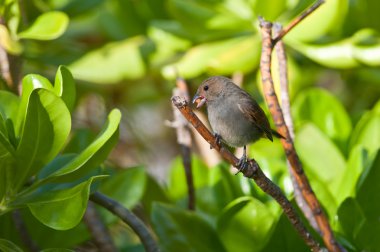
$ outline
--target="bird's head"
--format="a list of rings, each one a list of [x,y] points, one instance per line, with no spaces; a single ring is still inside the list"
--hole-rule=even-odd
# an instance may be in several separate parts
[[[229,81],[230,83],[230,79],[227,78],[222,76],[215,76],[209,78],[202,82],[203,83],[199,86],[195,95],[193,98],[192,102],[197,104],[195,108],[199,108],[201,107],[206,103],[211,102],[221,96],[223,90],[225,86]]]

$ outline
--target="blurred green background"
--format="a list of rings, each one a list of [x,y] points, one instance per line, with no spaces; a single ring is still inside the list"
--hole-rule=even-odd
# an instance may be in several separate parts
[[[171,95],[177,73],[187,80],[192,95],[201,81],[212,74],[243,78],[243,87],[267,109],[261,93],[260,77],[258,72],[261,43],[257,16],[286,25],[314,1],[296,0],[73,0],[0,0],[3,21],[0,27],[0,44],[20,62],[21,76],[30,73],[40,74],[52,80],[59,65],[67,65],[76,80],[78,96],[74,112],[73,125],[75,129],[87,128],[99,130],[108,112],[117,106],[122,112],[119,143],[110,156],[106,166],[117,168],[135,168],[124,171],[104,190],[141,214],[146,222],[151,224],[160,241],[163,251],[305,251],[303,244],[295,234],[285,230],[292,230],[274,202],[260,192],[253,183],[240,176],[232,176],[224,163],[212,168],[218,161],[209,160],[214,150],[202,151],[203,141],[195,141],[193,163],[195,184],[197,189],[197,213],[186,213],[186,186],[174,130],[164,125],[166,120],[172,119]],[[301,159],[311,180],[314,190],[321,201],[341,242],[351,251],[379,251],[380,240],[368,234],[379,233],[380,202],[370,195],[378,193],[380,136],[380,21],[379,17],[380,2],[376,0],[326,0],[325,4],[288,34],[284,39],[287,50],[291,103],[296,133],[295,143]],[[263,140],[250,147],[250,156],[255,157],[265,172],[291,196],[292,191],[285,160],[280,144]],[[120,249],[124,251],[142,251],[141,245],[130,230],[122,231],[114,225],[113,234]],[[36,234],[35,239],[45,246],[76,246],[88,238],[83,226],[78,226],[72,233],[65,231],[71,239],[65,245],[56,240],[44,241]],[[90,137],[92,131],[77,131],[77,148],[82,149],[80,143]],[[276,59],[273,65],[274,78],[278,80]],[[203,228],[198,232],[192,231],[194,227]],[[80,229],[81,238],[74,235]],[[168,204],[155,203],[162,200]]]

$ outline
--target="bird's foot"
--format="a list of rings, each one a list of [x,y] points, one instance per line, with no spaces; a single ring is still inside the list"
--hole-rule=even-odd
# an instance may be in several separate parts
[[[244,172],[247,167],[249,166],[249,162],[245,153],[244,153],[242,157],[239,160],[236,166],[238,170],[235,174],[236,175],[241,172]]]
[[[221,146],[222,141],[221,140],[221,136],[219,134],[215,133],[214,134],[215,139],[215,143],[217,146]],[[213,149],[212,145],[210,145],[210,149]]]

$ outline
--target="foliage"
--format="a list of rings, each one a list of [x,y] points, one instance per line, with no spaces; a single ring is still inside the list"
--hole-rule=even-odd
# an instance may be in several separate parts
[[[313,1],[309,0],[288,1],[230,0],[147,0],[143,1],[103,0],[30,1],[0,0],[0,47],[13,57],[23,62],[22,96],[9,92],[4,79],[0,80],[0,141],[0,250],[20,251],[25,248],[12,221],[12,212],[19,211],[32,238],[42,249],[59,248],[74,249],[90,239],[90,235],[81,220],[91,191],[99,190],[137,212],[149,225],[156,236],[163,251],[303,251],[307,249],[275,202],[257,188],[256,184],[240,175],[233,175],[225,162],[210,168],[196,155],[191,156],[196,193],[196,212],[187,211],[187,185],[180,157],[175,158],[167,168],[168,176],[164,184],[146,171],[147,166],[151,167],[160,161],[145,161],[150,149],[161,150],[176,144],[159,130],[162,121],[170,116],[169,100],[173,80],[178,73],[191,81],[190,91],[208,75],[223,75],[244,74],[244,87],[262,102],[260,77],[258,73],[261,37],[256,20],[260,16],[286,25]],[[380,210],[377,198],[380,161],[380,111],[379,38],[378,0],[351,1],[329,0],[324,5],[288,34],[284,39],[287,49],[291,104],[296,134],[295,139],[296,148],[313,188],[326,211],[338,240],[350,251],[378,251],[380,245],[376,235],[380,232],[379,217]],[[284,155],[279,143],[262,140],[252,145],[249,155],[256,159],[267,175],[291,198],[293,193]],[[115,109],[109,113],[107,121],[97,136],[89,129],[78,130],[74,125],[87,118],[83,115],[83,100],[93,92],[101,96],[107,109],[116,106],[121,107],[126,119],[121,123],[121,113]],[[122,251],[143,251],[143,247],[131,230],[121,227],[118,218],[98,207],[104,221],[110,229],[118,249]],[[103,165],[119,137],[119,122],[124,129],[120,143],[129,162],[121,163],[111,154],[111,162]],[[277,62],[274,55],[273,72],[278,90]],[[155,131],[164,135],[166,145],[156,140]]]

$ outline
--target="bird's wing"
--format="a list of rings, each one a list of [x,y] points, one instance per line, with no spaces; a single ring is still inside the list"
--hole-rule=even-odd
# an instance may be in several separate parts
[[[262,130],[263,132],[269,140],[273,141],[272,132],[270,127],[269,122],[264,112],[258,104],[249,97],[246,97],[242,99],[237,104],[239,109],[248,120],[252,122],[255,126]]]

